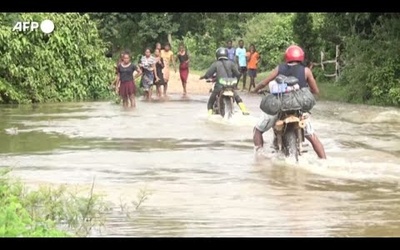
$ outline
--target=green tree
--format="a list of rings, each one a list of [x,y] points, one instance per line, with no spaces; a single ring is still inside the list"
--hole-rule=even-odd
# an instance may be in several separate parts
[[[247,44],[254,43],[261,56],[262,60],[260,67],[261,70],[268,70],[273,68],[278,64],[282,62],[285,49],[290,45],[293,44],[294,37],[293,30],[293,14],[289,13],[261,13],[263,14],[258,14],[248,21],[246,25],[247,28],[244,37]]]
[[[314,32],[313,19],[310,13],[295,13],[293,20],[293,25],[294,39],[297,44],[302,47],[305,52],[305,60],[306,64],[313,61],[318,60],[315,55],[318,55],[313,51],[319,47],[316,46],[317,40],[316,36]]]
[[[0,103],[24,103],[58,101],[68,101],[107,98],[110,94],[108,87],[114,76],[112,68],[114,63],[105,57],[106,47],[105,43],[100,39],[95,23],[90,20],[89,16],[76,13],[56,14],[28,13],[30,14],[19,14],[17,20],[31,21],[41,21],[45,19],[51,19],[55,24],[55,30],[50,34],[45,34],[39,31],[23,32],[12,31],[12,20],[16,20],[14,14],[0,14]]]

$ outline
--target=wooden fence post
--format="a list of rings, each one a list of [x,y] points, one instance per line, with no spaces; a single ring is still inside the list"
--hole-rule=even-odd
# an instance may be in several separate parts
[[[335,82],[337,82],[339,78],[340,74],[340,69],[339,58],[340,54],[339,45],[336,45],[335,47],[336,51],[335,55],[335,59],[331,60],[325,60],[325,55],[323,51],[320,51],[320,62],[318,63],[313,63],[312,61],[310,69],[315,66],[321,66],[322,71],[325,71],[325,64],[335,64],[335,72],[332,74],[324,74],[325,77],[335,77]]]
[[[336,53],[335,62],[336,60],[335,65],[335,72],[336,76],[335,77],[335,81],[337,82],[339,78],[339,45],[336,45]]]

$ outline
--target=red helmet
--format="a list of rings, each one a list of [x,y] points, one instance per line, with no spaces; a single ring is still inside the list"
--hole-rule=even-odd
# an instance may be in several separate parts
[[[296,61],[300,62],[304,61],[304,53],[303,49],[296,45],[292,45],[288,47],[285,53],[285,60],[288,64],[288,62],[292,62]]]

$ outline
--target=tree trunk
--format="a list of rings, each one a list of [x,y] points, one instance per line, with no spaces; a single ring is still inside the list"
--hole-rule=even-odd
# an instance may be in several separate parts
[[[172,47],[172,35],[170,34],[168,34],[168,42]]]

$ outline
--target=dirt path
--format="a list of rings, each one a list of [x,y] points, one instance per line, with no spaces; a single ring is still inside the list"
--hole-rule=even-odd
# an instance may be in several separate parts
[[[189,73],[189,75],[187,85],[187,89],[188,95],[199,94],[204,94],[208,95],[209,91],[211,87],[211,83],[208,83],[204,80],[199,80],[199,75],[191,73]],[[182,86],[178,70],[176,73],[172,70],[170,74],[170,79],[168,85],[168,93],[173,94],[181,94],[183,93]]]

